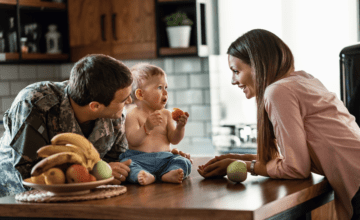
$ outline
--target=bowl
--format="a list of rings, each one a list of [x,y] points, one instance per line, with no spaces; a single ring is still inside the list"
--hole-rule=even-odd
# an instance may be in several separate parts
[[[79,195],[90,193],[90,190],[97,187],[101,185],[104,185],[110,182],[115,178],[111,177],[107,179],[90,182],[80,183],[75,183],[57,184],[51,185],[41,184],[37,184],[24,181],[21,183],[26,186],[36,189],[44,191],[47,191],[57,196]]]

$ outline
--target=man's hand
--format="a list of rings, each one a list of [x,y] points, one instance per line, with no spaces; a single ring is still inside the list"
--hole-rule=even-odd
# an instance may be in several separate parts
[[[191,164],[193,164],[193,160],[191,159],[190,154],[188,154],[178,150],[177,148],[173,148],[171,151],[171,153],[178,155],[179,155],[186,158],[190,160]]]
[[[112,169],[112,175],[114,176],[114,180],[109,184],[118,185],[119,185],[126,180],[126,176],[127,178],[129,171],[130,173],[130,169],[129,167],[132,161],[131,160],[131,159],[126,160],[128,161],[120,162],[110,162],[109,164]]]

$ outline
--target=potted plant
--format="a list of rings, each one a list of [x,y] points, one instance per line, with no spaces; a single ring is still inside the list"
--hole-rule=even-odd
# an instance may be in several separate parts
[[[178,11],[165,17],[165,20],[167,27],[166,29],[168,37],[170,47],[172,48],[185,47],[189,47],[190,42],[190,38],[191,26],[193,23],[193,21],[187,17],[186,13]]]

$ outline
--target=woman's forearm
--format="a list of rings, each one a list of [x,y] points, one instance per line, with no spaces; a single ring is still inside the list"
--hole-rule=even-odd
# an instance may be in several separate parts
[[[258,175],[265,176],[269,176],[267,172],[266,166],[267,165],[260,162],[261,161],[256,161],[254,169],[254,173]],[[251,161],[245,161],[247,167],[247,171],[250,172],[251,172],[250,167],[251,165]]]

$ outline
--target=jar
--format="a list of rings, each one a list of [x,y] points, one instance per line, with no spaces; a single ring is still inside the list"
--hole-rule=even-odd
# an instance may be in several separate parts
[[[57,26],[52,24],[48,26],[49,31],[45,34],[46,42],[47,53],[56,54],[62,53],[61,52],[61,35],[57,30]]]
[[[21,45],[21,49],[22,53],[28,53],[27,38],[26,37],[22,37],[20,40]]]

